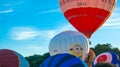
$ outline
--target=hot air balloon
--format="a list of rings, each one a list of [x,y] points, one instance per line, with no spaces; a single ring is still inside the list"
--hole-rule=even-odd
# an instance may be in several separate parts
[[[92,65],[92,63],[95,57],[96,57],[95,52],[91,49],[90,49],[87,57],[86,60],[85,60],[88,66],[89,67],[93,66]]]
[[[23,56],[16,52],[12,50],[6,49],[0,49],[0,67],[29,67],[29,65],[27,61]]]
[[[110,16],[113,11],[114,8],[116,3],[116,0],[59,0],[59,2],[61,10],[66,18],[78,31],[83,33],[87,38],[90,38],[93,33],[101,26],[102,26],[105,22]]]
[[[84,61],[72,55],[68,54],[56,54],[58,55],[51,56],[46,59],[45,60],[42,64],[41,63],[39,67],[88,67]]]
[[[49,51],[51,56],[58,54],[64,53],[68,53],[74,55],[83,59],[84,60],[89,51],[89,43],[87,39],[82,33],[75,31],[66,31],[62,32],[58,34],[54,37],[52,39],[50,42],[49,47]]]
[[[106,52],[99,54],[95,59],[93,63],[93,65],[97,64],[98,63],[104,62],[105,63],[110,63],[114,65],[118,64],[118,59],[119,59],[118,55],[114,52]]]

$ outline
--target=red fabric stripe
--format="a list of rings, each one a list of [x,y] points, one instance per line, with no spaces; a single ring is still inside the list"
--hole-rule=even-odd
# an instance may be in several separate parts
[[[0,65],[3,67],[19,67],[19,62],[18,57],[13,51],[7,50],[0,50]]]
[[[84,34],[85,34],[89,39],[91,35],[104,23],[105,23],[104,19],[105,21],[108,17],[110,13],[110,12],[107,11],[103,9],[95,8],[85,7],[87,8],[77,8],[71,9],[65,12],[64,14],[67,19],[76,29]]]

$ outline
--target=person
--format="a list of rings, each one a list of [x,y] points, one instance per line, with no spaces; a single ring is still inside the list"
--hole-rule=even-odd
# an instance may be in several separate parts
[[[116,66],[110,63],[106,63],[100,62],[101,63],[97,63],[94,67],[116,67]]]

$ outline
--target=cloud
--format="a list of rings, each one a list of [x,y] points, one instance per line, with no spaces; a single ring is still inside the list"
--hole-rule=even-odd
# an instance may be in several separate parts
[[[103,25],[103,28],[106,29],[120,29],[120,23],[111,23]]]
[[[103,25],[106,27],[115,26],[120,26],[120,23],[111,23]]]
[[[0,14],[5,13],[9,13],[13,12],[13,9],[7,9],[9,10],[0,11]]]
[[[103,28],[107,28],[112,29],[110,28],[115,29],[120,29],[120,18],[119,17],[120,15],[119,11],[120,13],[120,8],[116,8],[112,14],[111,16],[106,22],[103,26]]]
[[[28,40],[33,39],[37,37],[41,38],[42,40],[42,38],[47,41],[48,40],[49,40],[57,34],[64,31],[71,30],[75,30],[74,27],[73,27],[69,24],[70,25],[66,25],[62,27],[52,30],[40,30],[35,28],[29,27],[14,27],[10,29],[9,35],[11,39],[16,40]]]
[[[39,32],[34,29],[35,28],[27,27],[13,27],[10,31],[10,37],[14,40],[25,40],[34,38],[34,37],[39,35]]]
[[[19,40],[23,40],[31,38],[37,36],[36,32],[34,31],[22,31],[19,33],[20,34],[16,36],[16,39]],[[18,34],[18,33],[19,32],[15,33]]]
[[[30,27],[14,27],[10,30],[10,34],[9,34],[11,39],[16,40],[25,40],[34,39],[36,37],[40,37],[42,40],[42,38],[45,39],[45,37],[47,41],[48,40],[53,37],[56,32],[53,30],[48,30],[44,31],[38,30],[34,28]]]
[[[54,9],[45,11],[38,12],[41,13],[51,13],[60,12],[60,8],[56,8],[58,9]]]

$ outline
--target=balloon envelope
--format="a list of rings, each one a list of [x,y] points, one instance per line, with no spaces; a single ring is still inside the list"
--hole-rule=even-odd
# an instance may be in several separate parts
[[[92,65],[92,63],[95,57],[96,57],[95,52],[91,49],[90,48],[88,55],[87,59],[86,57],[86,62],[88,65],[88,67],[91,67]]]
[[[117,64],[118,62],[119,57],[118,56],[115,52],[105,52],[100,54],[95,58],[95,59],[93,63],[94,65],[100,62],[104,62],[108,63]]]
[[[85,35],[88,37],[86,38],[90,38],[93,33],[102,25],[104,24],[107,19],[108,19],[112,12],[114,7],[115,7],[116,0],[59,0],[60,7],[63,13],[66,18],[77,30],[81,32]]]
[[[82,33],[75,31],[65,31],[61,33],[56,35],[55,38],[54,36],[50,42],[49,47],[49,51],[51,56],[58,54],[64,53],[68,53],[79,57],[83,59],[85,59],[85,58],[89,51],[89,43],[87,39]]]
[[[29,65],[25,58],[23,56],[16,52],[11,50],[5,49],[0,49],[0,66],[3,67],[29,67]]]
[[[94,51],[91,49],[90,48],[88,55],[92,56],[92,58],[96,58],[94,57],[96,56]]]
[[[58,54],[56,55],[48,57],[42,64],[41,63],[39,67],[88,67],[84,61],[72,55],[68,54]]]

